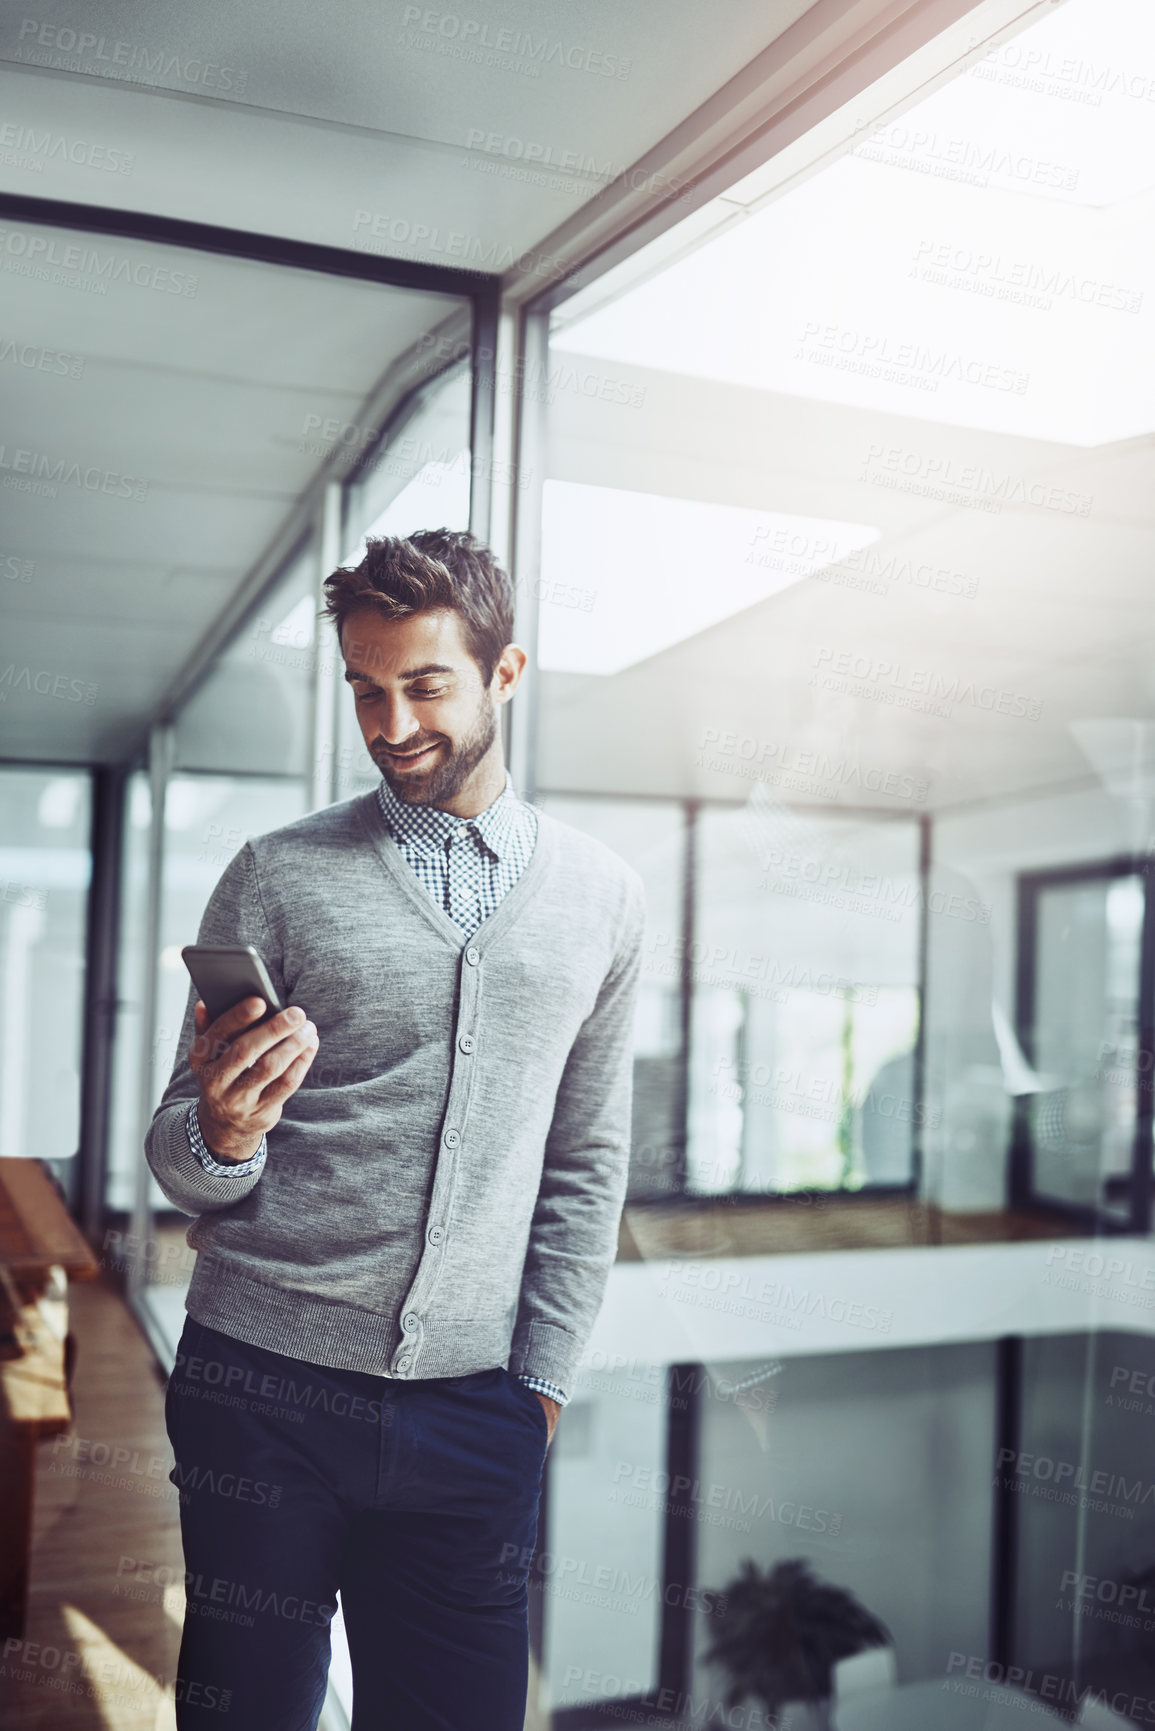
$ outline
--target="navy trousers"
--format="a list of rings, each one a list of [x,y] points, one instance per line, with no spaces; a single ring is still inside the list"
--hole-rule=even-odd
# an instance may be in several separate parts
[[[462,1376],[408,1381],[319,1367],[248,1345],[187,1318],[166,1398],[166,1422],[176,1464],[169,1478],[179,1488],[185,1563],[186,1612],[176,1684],[178,1731],[314,1731],[325,1694],[330,1655],[330,1624],[340,1595],[353,1666],[353,1731],[523,1731],[528,1677],[528,1581],[549,1426],[539,1397],[504,1367]]]

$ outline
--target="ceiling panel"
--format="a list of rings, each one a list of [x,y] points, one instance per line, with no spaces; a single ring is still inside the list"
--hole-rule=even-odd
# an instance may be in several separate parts
[[[30,227],[39,275],[0,270],[0,562],[3,644],[0,650],[0,755],[99,760],[119,754],[161,702],[168,686],[239,586],[276,540],[324,463],[326,420],[353,424],[390,365],[465,304],[458,299],[147,244]]]

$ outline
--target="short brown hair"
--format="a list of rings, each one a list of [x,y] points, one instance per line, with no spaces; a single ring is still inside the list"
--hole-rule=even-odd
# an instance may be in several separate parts
[[[463,620],[463,633],[470,654],[480,667],[484,685],[490,684],[499,657],[513,635],[514,595],[511,580],[489,549],[469,532],[440,529],[417,532],[409,537],[389,536],[367,538],[364,558],[355,568],[340,567],[325,580],[326,601],[322,612],[334,620],[338,634],[347,616],[359,609],[374,609],[387,618],[402,618],[423,610],[445,608],[457,612]]]

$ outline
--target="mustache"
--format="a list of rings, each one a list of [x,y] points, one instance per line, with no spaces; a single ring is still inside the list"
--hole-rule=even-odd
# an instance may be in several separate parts
[[[413,754],[437,744],[444,743],[443,736],[438,736],[425,740],[421,740],[414,742],[406,742],[404,749],[405,754]],[[371,754],[375,757],[383,756],[387,758],[391,756],[394,751],[402,748],[390,748],[382,741],[377,741],[371,748]]]

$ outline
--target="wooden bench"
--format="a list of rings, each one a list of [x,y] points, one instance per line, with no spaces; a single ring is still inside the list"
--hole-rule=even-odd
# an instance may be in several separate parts
[[[0,1487],[0,1637],[24,1635],[38,1441],[68,1429],[72,1421],[68,1389],[74,1344],[67,1330],[67,1280],[95,1278],[100,1268],[96,1257],[70,1216],[47,1169],[35,1159],[0,1159]]]

